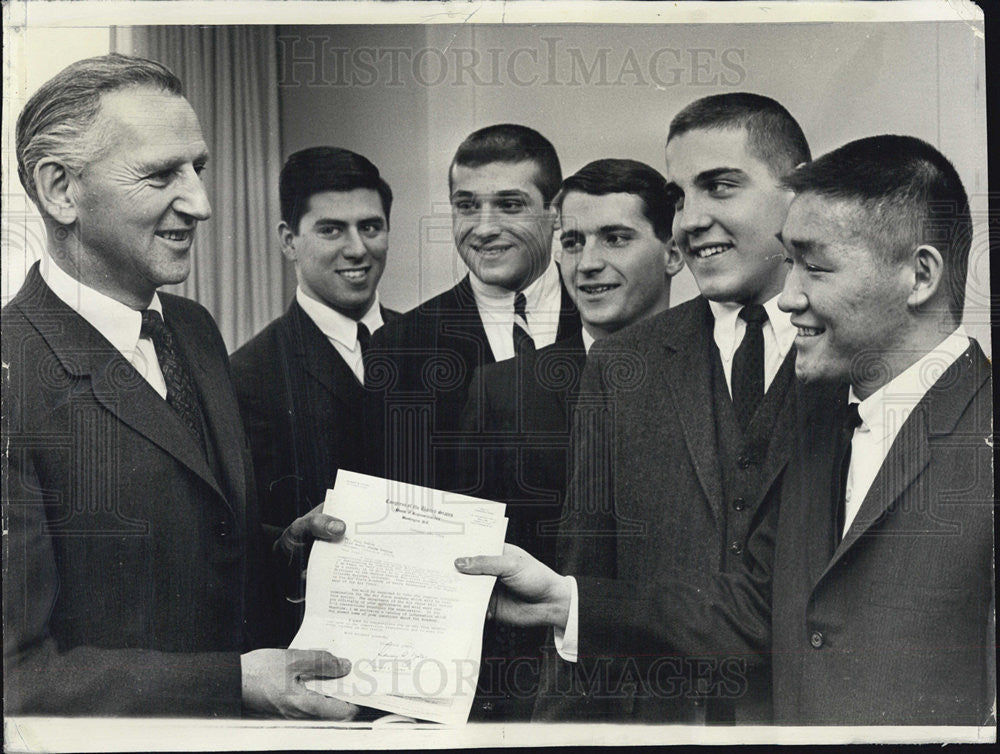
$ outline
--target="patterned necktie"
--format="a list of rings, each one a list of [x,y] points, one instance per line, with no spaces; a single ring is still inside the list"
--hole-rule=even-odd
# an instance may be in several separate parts
[[[734,356],[732,372],[732,390],[734,405],[739,426],[745,432],[764,395],[764,354],[763,325],[768,321],[768,316],[763,306],[758,304],[744,307],[738,316],[746,322],[746,330],[742,341]]]
[[[841,430],[841,446],[842,458],[838,469],[836,505],[837,505],[834,536],[835,546],[840,542],[842,537],[846,518],[846,489],[852,452],[852,441],[855,430],[862,424],[858,409],[859,403],[851,402],[848,406],[846,415]]]
[[[523,292],[519,292],[515,295],[514,302],[514,320],[512,333],[515,355],[520,355],[529,350],[534,350],[535,346],[533,339],[528,328],[526,308],[526,298]]]
[[[176,346],[173,334],[163,320],[159,312],[147,309],[142,311],[142,320],[140,337],[152,340],[167,389],[167,401],[198,440],[203,450],[205,450],[200,403],[195,385],[182,356]]]

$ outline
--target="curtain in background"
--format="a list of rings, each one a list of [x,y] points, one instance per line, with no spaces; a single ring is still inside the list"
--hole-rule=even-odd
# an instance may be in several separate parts
[[[203,177],[214,214],[196,232],[192,272],[187,282],[165,289],[197,300],[212,313],[231,352],[284,311],[284,265],[274,228],[279,218],[278,182],[281,169],[276,35],[274,26],[230,27],[156,27],[132,27],[127,34],[117,36],[119,50],[162,62],[182,80],[186,96],[199,118],[211,157]]]

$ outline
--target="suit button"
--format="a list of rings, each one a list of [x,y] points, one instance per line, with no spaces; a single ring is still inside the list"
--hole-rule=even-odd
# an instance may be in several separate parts
[[[739,512],[744,510],[746,506],[746,502],[745,499],[740,497],[735,499],[732,504],[734,509]]]
[[[818,649],[822,647],[824,643],[824,639],[823,634],[819,631],[814,631],[810,637],[810,643],[813,648]]]
[[[753,462],[750,456],[746,454],[742,454],[738,457],[737,461],[739,468],[744,469],[748,468]]]
[[[231,535],[232,531],[230,521],[228,520],[221,520],[215,523],[214,530],[215,536],[220,539],[224,539]]]
[[[734,555],[740,555],[742,552],[742,547],[738,541],[735,541],[730,544],[729,548],[730,552]]]

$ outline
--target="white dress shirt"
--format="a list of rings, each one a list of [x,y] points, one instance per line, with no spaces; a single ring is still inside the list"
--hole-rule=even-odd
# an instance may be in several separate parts
[[[515,355],[513,337],[515,292],[482,282],[474,274],[470,274],[470,281],[478,311],[482,322],[495,360],[500,361],[511,358]],[[526,314],[528,329],[537,350],[555,342],[561,312],[562,294],[559,272],[553,260],[549,265],[542,275],[523,290],[526,301]]]
[[[769,318],[763,327],[764,351],[765,391],[768,389],[787,355],[796,337],[797,328],[791,324],[790,314],[781,311],[777,306],[777,296],[763,304]],[[732,389],[731,376],[733,359],[746,331],[746,322],[738,316],[744,305],[709,301],[714,320],[713,338],[720,354],[727,384],[731,395]],[[571,598],[566,631],[554,629],[555,645],[560,657],[569,662],[576,662],[578,658],[578,592],[575,578],[567,576],[571,581]],[[585,347],[589,350],[585,337]]]
[[[364,315],[357,321],[308,296],[300,286],[296,292],[296,300],[299,305],[327,338],[355,375],[360,383],[364,385],[364,368],[361,350],[357,337],[357,328],[358,322],[365,324],[370,334],[374,334],[383,324],[377,292],[371,305]]]
[[[858,413],[863,423],[855,429],[851,445],[851,457],[845,489],[845,515],[843,535],[848,531],[887,456],[898,433],[916,406],[939,378],[969,346],[969,339],[961,325],[932,350],[866,399],[860,402],[851,387],[848,401],[858,403]]]
[[[168,393],[152,340],[140,337],[142,317],[140,312],[83,284],[64,271],[46,254],[40,265],[41,277],[55,295],[77,313],[110,342],[164,400]],[[162,314],[162,305],[155,292],[148,308]]]

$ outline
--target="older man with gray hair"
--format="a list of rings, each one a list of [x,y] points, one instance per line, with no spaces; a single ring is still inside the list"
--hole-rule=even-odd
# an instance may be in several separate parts
[[[208,311],[192,301],[156,291],[188,277],[194,228],[212,213],[200,176],[209,158],[197,117],[182,93],[181,82],[165,67],[146,60],[111,54],[74,63],[46,83],[28,102],[17,123],[16,142],[19,178],[44,219],[48,249],[3,313],[5,472],[4,497],[4,695],[7,714],[78,715],[239,715],[243,712],[298,717],[348,718],[354,707],[303,688],[309,677],[343,675],[348,665],[325,652],[261,649],[265,537],[255,497],[250,454],[242,428],[223,341]],[[315,511],[295,521],[279,541],[287,548],[312,536],[335,537],[343,531]]]

